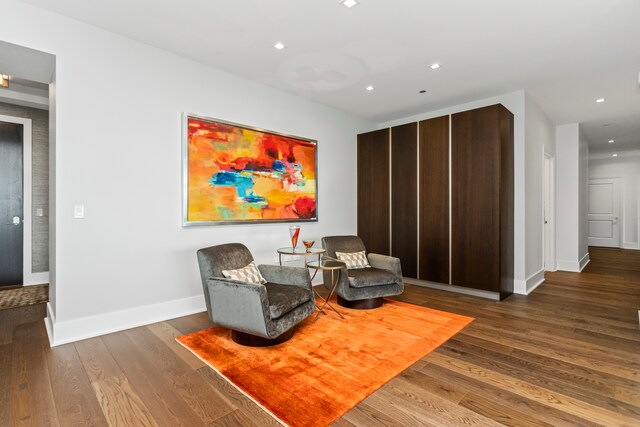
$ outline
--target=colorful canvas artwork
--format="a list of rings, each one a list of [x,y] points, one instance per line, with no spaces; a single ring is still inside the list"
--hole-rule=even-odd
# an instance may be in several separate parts
[[[317,170],[316,141],[284,135],[185,113],[184,119],[185,147],[183,225],[207,225],[254,222],[286,222],[317,221]]]

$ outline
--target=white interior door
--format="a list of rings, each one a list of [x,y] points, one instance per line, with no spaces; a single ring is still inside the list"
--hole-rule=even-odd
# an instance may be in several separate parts
[[[588,243],[591,246],[620,247],[620,227],[619,223],[620,207],[620,187],[618,178],[613,178],[609,179],[589,179],[588,204],[589,209],[588,216],[589,230]]]

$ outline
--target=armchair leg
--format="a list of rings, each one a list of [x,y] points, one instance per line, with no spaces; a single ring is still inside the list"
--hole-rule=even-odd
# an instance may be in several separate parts
[[[294,334],[294,328],[289,329],[291,330],[285,332],[279,336],[275,338],[271,339],[253,335],[246,333],[233,330],[231,336],[233,341],[241,345],[253,347],[262,347],[271,346],[282,343],[290,339]]]
[[[377,308],[383,305],[383,297],[372,298],[359,300],[350,301],[345,299],[338,295],[337,298],[338,304],[344,307],[354,309],[364,310]]]

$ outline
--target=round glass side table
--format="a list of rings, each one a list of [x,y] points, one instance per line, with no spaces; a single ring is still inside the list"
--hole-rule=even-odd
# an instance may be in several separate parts
[[[315,255],[317,257],[317,261],[321,261],[321,256],[326,252],[325,249],[312,247],[308,249],[304,247],[296,247],[295,249],[291,247],[285,247],[277,249],[279,260],[279,264],[282,265],[282,255],[305,256],[305,266],[308,266],[307,257]],[[316,270],[311,278],[312,281],[319,270]]]

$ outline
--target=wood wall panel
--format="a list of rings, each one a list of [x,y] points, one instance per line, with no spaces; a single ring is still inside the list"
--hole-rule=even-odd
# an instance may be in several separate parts
[[[463,112],[452,115],[451,138],[452,178],[452,265],[451,280],[453,285],[496,292],[500,289],[500,153],[499,109],[497,105]]]
[[[386,255],[390,255],[390,227],[389,204],[390,199],[389,168],[390,153],[389,144],[389,128],[358,135],[357,140],[357,230],[369,253],[370,252]]]
[[[391,255],[401,259],[402,272],[405,277],[417,278],[417,131],[417,124],[416,122],[391,128],[391,190],[392,205],[391,218]]]
[[[419,205],[419,279],[448,284],[449,280],[449,156],[449,115],[419,122]]]

